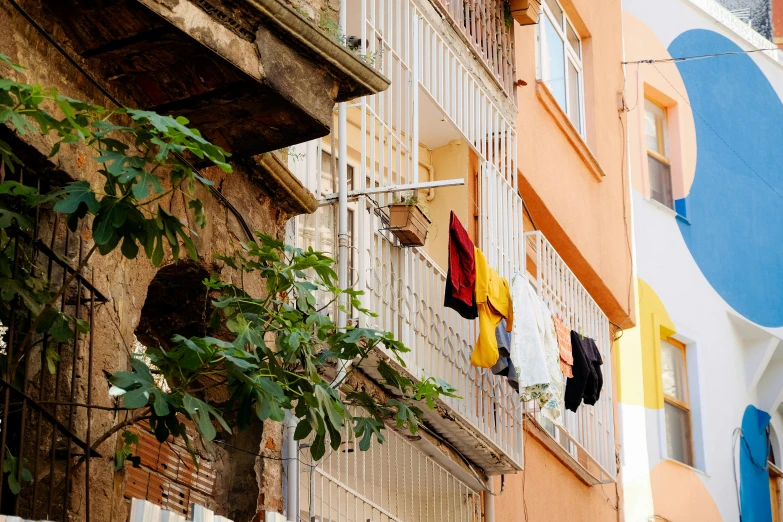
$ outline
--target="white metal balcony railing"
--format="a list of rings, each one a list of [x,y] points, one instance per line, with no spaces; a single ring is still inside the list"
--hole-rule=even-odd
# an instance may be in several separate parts
[[[351,430],[346,429],[341,447],[335,451],[328,450],[327,455],[315,465],[309,460],[309,452],[302,451],[303,460],[300,473],[300,520],[323,522],[442,522],[479,522],[481,515],[480,494],[459,480],[428,456],[424,455],[401,435],[389,429],[384,445],[373,444],[368,451],[361,452]]]
[[[349,189],[357,191],[418,181],[415,166],[419,121],[414,109],[422,93],[434,102],[449,123],[472,145],[480,160],[480,245],[491,264],[507,279],[526,269],[526,244],[535,246],[538,292],[566,324],[596,339],[603,355],[605,375],[611,376],[608,319],[542,235],[524,235],[522,225],[522,202],[517,189],[516,166],[516,136],[513,123],[507,120],[462,61],[465,54],[450,46],[417,7],[415,1],[371,0],[349,0],[348,34],[361,34],[362,52],[375,57],[374,65],[393,82],[388,90],[350,105],[348,138],[353,156],[349,161]],[[436,376],[456,386],[463,398],[443,400],[472,434],[443,426],[439,433],[489,474],[510,472],[522,465],[522,407],[505,380],[470,365],[469,359],[477,327],[442,305],[446,274],[420,249],[402,249],[379,232],[383,225],[371,208],[391,202],[390,193],[359,197],[349,205],[350,272],[356,288],[365,290],[366,306],[380,314],[376,319],[366,319],[364,324],[390,331],[412,348],[405,361],[413,377]],[[587,458],[599,464],[601,476],[615,477],[611,378],[607,378],[601,401],[595,407],[585,406],[576,415],[567,413],[562,427],[547,426],[554,438],[578,463]],[[293,148],[292,170],[317,196],[334,192],[336,183],[329,164],[331,151],[324,141],[317,140]],[[296,237],[300,245],[333,252],[335,241],[336,210],[333,204],[296,220]],[[484,446],[478,449],[473,435],[482,438]]]
[[[509,229],[519,231],[514,242],[521,245],[521,201],[512,185],[515,179],[516,136],[513,125],[494,104],[481,82],[471,74],[462,61],[467,54],[451,47],[422,14],[413,0],[349,0],[347,34],[361,34],[362,52],[374,57],[374,66],[393,81],[388,90],[349,105],[347,139],[355,158],[349,158],[349,188],[357,191],[418,181],[418,118],[414,110],[421,94],[436,104],[447,122],[477,151],[484,176],[505,188],[505,197],[513,199],[518,211]],[[350,203],[349,220],[351,248],[349,266],[356,287],[366,291],[366,306],[380,314],[376,319],[364,319],[366,325],[390,331],[412,348],[405,361],[412,376],[419,378],[428,375],[442,378],[457,388],[463,399],[444,399],[466,430],[442,428],[439,434],[490,474],[512,472],[522,466],[522,413],[517,396],[504,379],[470,365],[469,358],[476,335],[476,326],[442,305],[446,274],[419,249],[401,249],[378,231],[384,226],[371,207],[390,203],[391,193],[360,197]],[[331,149],[321,139],[291,148],[291,168],[309,189],[322,196],[334,191],[335,180],[329,164]],[[333,252],[336,236],[335,206],[324,206],[313,215],[297,218],[295,235],[300,245]],[[434,424],[444,419],[432,418]],[[476,445],[476,435],[483,441]]]
[[[535,264],[535,283],[538,294],[548,305],[552,313],[558,315],[568,327],[595,340],[603,359],[602,372],[604,376],[604,384],[599,401],[593,406],[581,405],[576,413],[564,410],[563,426],[556,426],[534,409],[533,404],[525,404],[526,410],[535,413],[536,419],[552,436],[558,444],[600,482],[616,479],[612,374],[613,370],[609,322],[607,317],[552,246],[540,232],[525,233],[528,254]],[[586,461],[592,459],[593,465]]]

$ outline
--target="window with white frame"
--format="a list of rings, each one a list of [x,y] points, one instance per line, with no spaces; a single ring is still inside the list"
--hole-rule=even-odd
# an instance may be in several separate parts
[[[667,112],[665,108],[648,98],[645,98],[645,137],[648,156],[648,168],[650,187],[650,198],[674,210],[672,190],[671,168],[668,153]]]
[[[688,378],[686,356],[686,345],[672,338],[661,339],[661,378],[663,390],[667,457],[694,467],[694,454],[692,430],[691,409],[688,386]]]
[[[584,134],[584,104],[582,50],[581,40],[558,0],[543,0],[542,5],[542,13],[538,30],[538,77],[545,83],[556,100],[580,134]]]

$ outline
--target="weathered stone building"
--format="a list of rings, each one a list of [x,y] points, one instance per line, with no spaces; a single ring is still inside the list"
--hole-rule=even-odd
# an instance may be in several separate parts
[[[77,311],[84,318],[94,313],[92,336],[79,338],[75,350],[64,348],[62,378],[67,397],[53,400],[111,406],[107,376],[126,367],[136,342],[165,344],[174,332],[186,333],[196,328],[204,303],[202,279],[212,271],[229,280],[234,276],[213,257],[227,252],[259,230],[283,239],[286,222],[294,215],[314,212],[317,201],[287,169],[284,153],[274,152],[296,143],[326,135],[331,128],[334,103],[385,90],[389,82],[318,26],[317,21],[335,19],[334,1],[289,4],[276,0],[229,1],[191,0],[21,1],[0,4],[0,52],[28,68],[23,73],[8,71],[16,80],[56,88],[61,94],[110,108],[116,104],[184,116],[208,139],[230,151],[233,173],[225,174],[216,167],[202,169],[202,175],[214,182],[214,190],[202,189],[207,225],[195,239],[199,262],[174,262],[169,253],[159,270],[141,255],[133,261],[114,255],[93,258],[86,272],[99,299]],[[90,462],[90,478],[86,487],[85,466],[70,465],[74,441],[95,439],[120,419],[116,413],[91,408],[91,434],[87,432],[85,408],[38,406],[68,419],[68,440],[38,430],[36,449],[23,444],[29,464],[36,472],[36,491],[11,508],[11,494],[3,498],[3,513],[17,511],[26,519],[126,521],[128,488],[170,507],[187,506],[189,490],[203,503],[236,520],[262,520],[264,510],[282,511],[282,427],[272,421],[218,448],[218,459],[199,474],[178,461],[183,452],[171,447],[169,460],[158,456],[134,476],[112,471],[117,436],[106,439]],[[53,159],[46,159],[55,141],[52,136],[18,135],[10,127],[0,126],[0,139],[10,143],[25,165],[26,180],[99,182],[93,151],[82,145],[64,146]],[[42,239],[74,266],[91,243],[89,233],[68,234],[44,212],[41,218]],[[161,200],[163,206],[195,229],[184,200],[175,195]],[[62,478],[73,472],[72,485]],[[35,375],[44,371],[39,361]]]

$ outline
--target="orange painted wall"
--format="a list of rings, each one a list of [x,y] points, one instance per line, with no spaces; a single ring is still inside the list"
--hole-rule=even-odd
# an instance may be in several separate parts
[[[496,499],[496,521],[501,522],[587,522],[615,522],[620,520],[618,513],[614,508],[618,505],[617,494],[614,484],[600,485],[590,487],[585,484],[532,436],[526,434],[525,472],[506,476],[506,487],[504,493]],[[495,489],[499,491],[499,479],[496,479]],[[525,505],[527,509],[527,520],[525,516]]]
[[[581,140],[573,133],[565,132],[557,123],[557,118],[542,100],[542,86],[536,83],[536,54],[535,27],[516,27],[517,76],[528,84],[517,89],[519,109],[517,121],[518,145],[518,162],[522,194],[537,226],[548,238],[613,322],[628,327],[633,324],[632,264],[630,252],[631,223],[624,140],[625,113],[618,113],[620,94],[623,90],[622,17],[620,0],[563,0],[562,4],[583,40],[586,136],[581,148],[573,143]],[[589,168],[589,153],[597,160],[598,168]]]
[[[771,4],[773,33],[773,42],[779,47],[783,47],[783,1],[779,0],[772,0]]]

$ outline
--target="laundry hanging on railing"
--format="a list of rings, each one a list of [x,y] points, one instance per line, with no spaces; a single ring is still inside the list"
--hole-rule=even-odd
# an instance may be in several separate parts
[[[565,324],[557,315],[553,315],[553,318],[557,335],[558,347],[559,347],[560,365],[561,370],[565,377],[569,378],[573,377],[573,359],[570,330]]]
[[[512,334],[508,332],[505,319],[503,319],[496,329],[495,334],[498,346],[499,354],[499,359],[491,369],[493,374],[507,377],[510,386],[519,393],[519,376],[516,367],[511,358]]]
[[[572,330],[571,335],[571,340],[574,363],[573,368],[573,377],[567,379],[565,398],[566,409],[576,412],[583,399],[585,404],[593,405],[598,401],[603,385],[603,376],[600,367],[603,363],[602,357],[594,340]]]
[[[479,333],[471,358],[471,363],[476,367],[490,368],[495,365],[499,357],[498,346],[495,331],[502,319],[506,319],[507,331],[513,329],[513,309],[508,281],[500,276],[495,269],[489,266],[483,253],[477,247],[474,254],[476,271],[475,290],[475,298],[478,309]]]
[[[565,388],[564,378],[560,365],[560,353],[555,326],[551,312],[546,304],[530,286],[526,283],[531,296],[530,300],[536,316],[536,320],[546,360],[546,365],[550,380],[547,391],[550,397],[548,401],[542,405],[539,399],[542,414],[558,426],[562,422],[561,413]]]
[[[444,306],[454,309],[461,316],[466,319],[476,319],[478,315],[478,310],[475,298],[475,281],[476,277],[475,258],[475,247],[467,232],[452,210],[450,218],[448,254],[448,266],[444,302]]]
[[[493,374],[506,377],[513,389],[518,391],[523,402],[535,402],[544,416],[556,424],[560,424],[563,403],[574,412],[582,402],[593,405],[599,400],[603,379],[600,367],[603,362],[595,341],[570,330],[560,318],[552,314],[546,304],[528,282],[525,274],[515,274],[511,284],[489,265],[482,251],[474,245],[463,225],[452,210],[450,217],[447,276],[444,300],[444,305],[455,310],[466,319],[479,319],[479,332],[471,357],[471,364],[478,367],[490,368]]]

